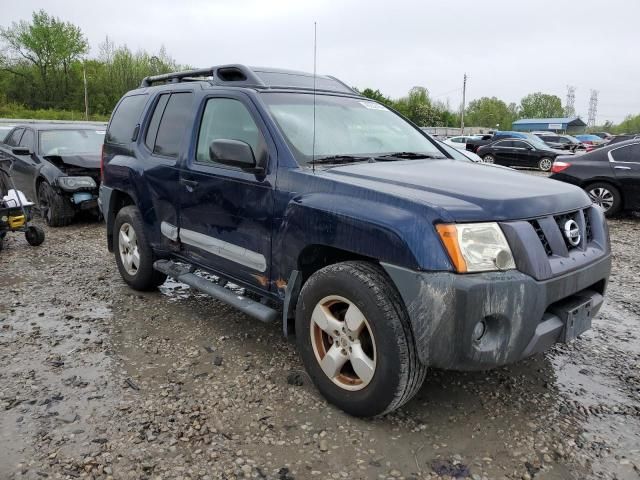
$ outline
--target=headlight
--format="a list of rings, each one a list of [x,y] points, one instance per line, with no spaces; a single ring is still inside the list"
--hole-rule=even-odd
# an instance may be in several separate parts
[[[64,190],[71,191],[83,188],[95,188],[96,184],[93,178],[89,177],[59,177],[57,181],[59,186]]]
[[[440,224],[435,227],[458,273],[504,270],[515,269],[515,262],[511,250],[501,229],[497,223],[473,223],[469,224]]]

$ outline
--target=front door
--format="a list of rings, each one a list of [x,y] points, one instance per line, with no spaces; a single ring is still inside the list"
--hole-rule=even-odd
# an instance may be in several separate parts
[[[197,129],[196,146],[182,171],[180,180],[181,196],[179,219],[179,235],[183,250],[190,260],[211,270],[221,272],[239,283],[267,289],[270,285],[271,236],[276,151],[256,108],[245,94],[206,97]],[[220,163],[211,158],[209,151],[212,141],[221,139],[243,141],[251,147],[259,166],[265,167],[262,172],[250,171]]]
[[[13,160],[13,169],[12,176],[17,188],[25,194],[29,201],[36,202],[35,181],[36,171],[40,163],[35,151],[35,133],[31,128],[26,128],[19,142],[18,147],[28,149],[30,153],[26,155],[18,155],[12,154]]]

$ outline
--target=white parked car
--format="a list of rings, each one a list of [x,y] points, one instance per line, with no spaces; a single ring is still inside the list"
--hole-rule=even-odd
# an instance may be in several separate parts
[[[467,136],[456,136],[447,139],[443,142],[457,149],[466,150],[466,144],[468,139],[476,138],[476,136],[469,135]]]

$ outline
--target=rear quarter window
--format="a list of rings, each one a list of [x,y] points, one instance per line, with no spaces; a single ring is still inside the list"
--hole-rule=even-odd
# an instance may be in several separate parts
[[[145,105],[147,98],[146,94],[132,95],[124,98],[117,107],[112,116],[105,138],[105,143],[120,144],[126,144],[131,142],[133,137],[134,131],[139,122],[140,117]]]

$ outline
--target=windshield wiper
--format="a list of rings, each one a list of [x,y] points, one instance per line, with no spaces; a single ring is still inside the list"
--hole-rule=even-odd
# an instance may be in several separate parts
[[[396,152],[377,156],[374,158],[387,159],[391,159],[395,158],[402,159],[433,159],[446,158],[445,156],[432,154],[412,152]]]
[[[364,161],[369,159],[371,157],[365,156],[339,155],[333,155],[331,156],[322,157],[314,159],[309,162],[311,164],[334,164],[351,163],[359,161]]]

